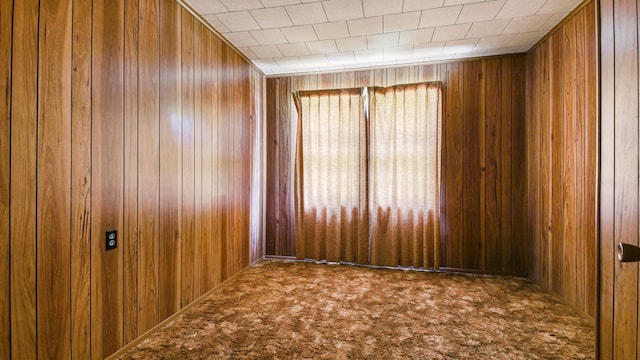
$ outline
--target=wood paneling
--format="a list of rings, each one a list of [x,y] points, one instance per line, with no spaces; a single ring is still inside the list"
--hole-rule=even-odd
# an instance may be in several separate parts
[[[22,349],[17,355],[12,352],[12,357],[23,359],[37,358],[36,318],[36,207],[37,171],[37,79],[38,17],[39,5],[37,0],[14,2],[13,17],[13,32],[11,98],[11,146],[9,150],[12,165],[10,179],[10,261],[11,349]]]
[[[640,88],[638,73],[640,41],[640,16],[637,2],[626,0],[601,0],[599,4],[601,44],[600,81],[600,130],[600,208],[600,245],[600,266],[599,351],[600,359],[627,358],[638,358],[640,350],[638,346],[640,319],[638,287],[640,283],[637,263],[619,263],[616,259],[616,245],[621,242],[638,245],[639,190],[638,185],[640,139],[638,135],[638,103]]]
[[[116,351],[123,345],[123,251],[105,251],[105,230],[118,229],[120,248],[124,246],[123,220],[123,170],[124,146],[123,142],[124,126],[124,82],[124,0],[98,0],[93,3],[92,90],[92,183],[91,187],[92,207],[91,231],[92,235],[92,262],[91,281],[92,323],[91,340],[92,358],[96,359]]]
[[[140,4],[138,64],[138,100],[139,104],[138,113],[138,134],[143,135],[138,137],[138,166],[137,170],[138,182],[138,268],[137,274],[138,296],[137,304],[138,328],[138,334],[142,334],[159,322],[159,304],[158,300],[159,282],[159,192],[160,170],[159,155],[160,148],[159,127],[159,31],[158,0],[142,0]]]
[[[138,173],[139,154],[138,139],[139,120],[138,113],[138,81],[139,13],[139,1],[125,1],[125,36],[124,51],[125,55],[124,68],[124,152],[129,155],[124,158],[124,171],[123,236],[127,240],[123,245],[123,343],[128,343],[137,337],[138,295],[137,279],[138,251],[139,242],[138,235],[138,186],[139,182]]]
[[[36,231],[37,235],[37,314],[38,358],[67,358],[71,356],[70,346],[71,328],[70,324],[71,292],[70,260],[71,170],[71,57],[72,0],[60,0],[42,3],[39,11],[38,79],[37,168],[38,179]]]
[[[0,359],[56,358],[103,359],[248,265],[262,256],[262,228],[249,226],[251,217],[262,217],[261,209],[250,209],[252,159],[263,158],[262,141],[251,147],[250,138],[263,139],[251,129],[257,116],[251,104],[262,104],[263,76],[172,0],[98,0],[0,1],[0,267],[5,269],[0,280]],[[217,244],[221,212],[217,212],[219,180],[224,178],[227,211],[224,221],[233,227],[226,248]],[[118,249],[105,250],[105,230],[118,229]],[[235,90],[221,105],[217,89],[224,70],[226,90]],[[227,65],[219,69],[220,53],[226,53]],[[219,135],[218,128],[230,130]]]
[[[91,355],[90,338],[91,330],[91,225],[91,71],[91,4],[81,0],[74,0],[73,13],[72,86],[72,122],[71,127],[72,137],[71,216],[71,321],[72,328],[71,341],[71,358],[89,359]]]
[[[439,266],[502,273],[525,275],[527,271],[526,263],[528,246],[522,222],[526,222],[526,211],[522,211],[526,189],[523,185],[526,178],[525,156],[524,105],[524,56],[506,56],[478,60],[328,74],[267,78],[267,186],[266,209],[267,221],[266,250],[268,255],[295,256],[294,221],[292,201],[293,152],[292,135],[297,115],[290,96],[292,91],[361,86],[388,86],[392,84],[426,81],[443,81],[443,110],[442,225],[440,247]]]
[[[0,5],[0,273],[4,274],[0,278],[0,357],[6,359],[10,358],[10,303],[9,256],[10,186],[10,155],[11,93],[10,89],[11,81],[12,20],[13,6],[13,0],[1,0]]]
[[[596,285],[595,246],[596,166],[595,145],[596,133],[595,72],[596,56],[595,2],[591,2],[577,12],[527,56],[527,85],[527,141],[529,184],[528,196],[529,206],[529,236],[532,240],[530,277],[544,287],[555,292],[571,305],[592,317],[596,317]]]

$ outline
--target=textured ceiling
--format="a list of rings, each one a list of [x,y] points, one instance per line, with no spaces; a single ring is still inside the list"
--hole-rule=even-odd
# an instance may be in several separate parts
[[[241,51],[267,75],[350,69],[524,52],[532,46],[582,1],[580,0],[326,0],[184,0],[214,28]]]

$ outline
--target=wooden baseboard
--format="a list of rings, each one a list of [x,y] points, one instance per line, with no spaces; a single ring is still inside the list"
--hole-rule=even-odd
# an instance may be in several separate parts
[[[116,359],[151,336],[158,330],[184,313],[194,306],[198,304],[224,284],[235,279],[245,272],[248,269],[265,260],[265,256],[260,258],[238,272],[202,295],[189,304],[184,307],[141,335],[137,338],[106,358],[108,360]]]

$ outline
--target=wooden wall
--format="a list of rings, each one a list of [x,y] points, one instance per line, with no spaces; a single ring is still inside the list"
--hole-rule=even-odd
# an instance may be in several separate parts
[[[532,239],[530,278],[545,288],[553,291],[574,307],[595,318],[597,306],[597,219],[596,215],[597,199],[597,100],[596,7],[593,1],[578,11],[527,55],[527,145],[529,216],[528,236]]]
[[[0,274],[0,359],[103,359],[262,256],[259,235],[250,236],[251,189],[252,159],[261,148],[257,123],[262,121],[263,76],[172,0],[0,0]],[[118,229],[118,249],[105,252],[105,230]]]
[[[297,116],[291,97],[292,91],[345,87],[380,86],[423,81],[442,81],[444,85],[442,224],[442,233],[440,251],[440,267],[478,270],[486,272],[525,275],[527,271],[526,199],[525,76],[525,60],[523,56],[506,56],[475,60],[436,64],[314,75],[268,78],[267,83],[267,196],[266,213],[267,219],[266,254],[281,256],[295,256],[293,197],[293,149],[295,137],[291,131]]]
[[[640,284],[638,263],[619,263],[616,259],[616,247],[619,242],[640,245],[639,236],[640,192],[638,181],[640,173],[640,155],[639,114],[640,85],[639,81],[640,17],[637,0],[600,0],[600,114],[601,118],[600,175],[600,276],[599,351],[600,359],[637,359],[640,355],[640,332],[639,288]]]

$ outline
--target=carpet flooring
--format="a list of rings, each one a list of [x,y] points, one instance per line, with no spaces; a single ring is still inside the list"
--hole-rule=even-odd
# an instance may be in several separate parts
[[[354,266],[283,262],[267,260],[255,265],[210,293],[200,302],[119,357],[123,359],[391,359],[595,359],[595,328],[593,324],[534,284],[519,278],[367,268]]]

